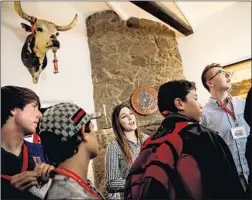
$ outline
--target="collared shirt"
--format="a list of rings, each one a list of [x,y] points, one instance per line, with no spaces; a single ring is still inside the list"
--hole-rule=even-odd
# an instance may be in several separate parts
[[[47,194],[47,199],[78,199],[89,200],[96,199],[92,196],[86,191],[74,180],[73,179],[60,174],[61,175],[57,174],[53,179],[51,186]],[[89,187],[91,187],[93,190],[95,192],[103,199],[102,195],[99,193],[90,181],[87,182],[87,183]]]
[[[123,193],[125,185],[126,178],[128,174],[131,164],[126,163],[123,153],[117,141],[115,140],[108,145],[106,153],[106,162],[105,160],[106,166],[105,174],[106,178],[106,187],[109,194],[108,198],[111,199],[123,199]],[[140,140],[138,140],[137,144],[131,141],[127,140],[129,145],[132,150],[133,154],[133,161],[135,160],[138,155],[140,151],[141,145]],[[145,134],[144,134],[143,135],[143,143],[149,136]]]
[[[235,122],[232,117],[225,111],[221,108],[217,100],[211,97],[210,97],[208,103],[204,106],[203,111],[203,119],[201,123],[211,129],[217,132],[224,140],[227,144],[232,154],[239,175],[243,175],[246,180],[248,180],[248,176],[249,172],[247,161],[245,157],[245,153],[247,138],[233,139],[232,132],[231,134],[231,129],[240,126],[244,126],[247,134],[248,135],[250,129],[248,125],[245,121],[243,116],[244,112],[245,102],[243,99],[229,97],[228,100],[227,107],[232,110],[232,103],[233,105],[234,111],[236,118]]]

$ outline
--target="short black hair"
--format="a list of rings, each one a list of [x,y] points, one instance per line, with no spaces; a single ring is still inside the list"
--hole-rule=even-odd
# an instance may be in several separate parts
[[[40,134],[41,143],[43,146],[45,154],[47,155],[52,165],[56,166],[56,167],[67,159],[72,157],[72,156],[78,152],[78,148],[83,139],[81,134],[81,130],[78,131],[78,132],[66,141],[64,142],[60,141],[62,136],[49,131],[42,131]],[[91,122],[90,120],[85,126],[85,131],[86,133],[90,133],[90,131],[89,126]]]
[[[16,86],[8,85],[9,86],[5,86],[1,87],[1,128],[5,124],[11,114],[10,112],[15,108],[18,108],[23,109],[25,106],[33,101],[35,101],[39,104],[38,105],[40,109],[40,100],[38,96],[35,92],[30,89],[24,87],[20,87]]]
[[[210,91],[210,90],[207,84],[205,83],[207,82],[206,77],[206,73],[211,69],[216,67],[223,68],[223,66],[220,66],[222,65],[216,63],[212,63],[212,64],[206,66],[203,71],[201,76],[201,80],[204,87],[209,91]]]
[[[179,111],[175,105],[174,106],[174,101],[176,98],[180,98],[181,100],[186,101],[186,95],[192,90],[196,90],[196,88],[195,83],[190,81],[184,80],[172,80],[174,81],[170,81],[160,86],[158,94],[158,107],[161,114],[164,111],[168,111],[176,113]]]

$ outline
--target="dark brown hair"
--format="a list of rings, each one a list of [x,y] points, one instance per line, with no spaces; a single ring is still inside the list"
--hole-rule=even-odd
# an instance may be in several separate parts
[[[116,136],[116,139],[124,155],[124,157],[127,163],[132,163],[133,161],[132,154],[132,150],[129,145],[127,141],[127,139],[123,131],[123,129],[119,121],[119,115],[122,108],[126,107],[132,110],[131,107],[125,104],[120,104],[114,108],[112,115],[112,125],[114,132]],[[135,131],[135,134],[138,140],[139,138],[142,145],[142,136],[138,130],[137,128]]]
[[[35,92],[30,89],[22,87],[14,86],[8,85],[10,86],[7,86],[1,87],[1,127],[3,127],[3,126],[11,115],[11,110],[15,109],[13,108],[18,108],[22,109],[28,104],[34,101],[35,101],[39,104],[38,105],[40,109],[40,101],[38,96]]]
[[[206,66],[203,71],[201,77],[202,83],[205,88],[209,91],[210,91],[210,90],[206,82],[207,82],[206,77],[206,73],[211,69],[216,67],[223,68],[220,64],[214,63],[211,64]]]

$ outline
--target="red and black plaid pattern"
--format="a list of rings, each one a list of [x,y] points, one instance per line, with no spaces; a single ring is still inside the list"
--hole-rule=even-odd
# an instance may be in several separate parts
[[[75,104],[71,103],[61,103],[53,106],[45,111],[42,117],[40,124],[40,132],[47,131],[52,132],[58,135],[61,135],[62,137],[61,139],[63,142],[70,138],[77,133],[82,127],[86,123],[91,120],[91,118],[89,114],[88,114],[81,108]]]

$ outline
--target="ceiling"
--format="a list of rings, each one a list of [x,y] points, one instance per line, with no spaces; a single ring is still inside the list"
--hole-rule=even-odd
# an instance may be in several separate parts
[[[194,29],[208,17],[215,14],[215,13],[220,11],[230,5],[237,2],[199,2],[177,1],[160,1],[159,4],[167,8],[183,21]],[[132,16],[134,17],[143,18],[151,20],[160,22],[160,23],[164,24],[162,21],[145,11],[133,4],[129,2],[107,2],[108,5],[117,12],[117,14],[121,16],[125,20]],[[177,37],[186,37],[176,30],[169,26],[169,27],[175,31]]]
[[[196,2],[180,1],[176,1],[176,3],[179,8],[183,14],[184,16],[193,28],[194,28],[202,22],[208,17],[215,14],[215,13],[220,11],[228,6],[238,2],[226,1],[222,1],[202,2],[198,1]]]
[[[236,2],[232,1],[226,2],[225,1],[221,2],[199,2],[177,1],[161,1],[158,3],[167,8],[183,21],[194,29],[207,18],[216,13]],[[133,4],[129,2],[114,2],[108,1],[110,2],[98,2],[101,3],[105,3],[119,15],[122,19],[126,20],[131,17],[143,18],[159,22],[166,25],[168,25],[157,18],[145,11]],[[169,26],[169,27],[175,31],[177,37],[186,37],[176,30]]]
[[[209,17],[215,13],[220,11],[226,7],[237,2],[199,2],[177,1],[176,2],[172,1],[168,2],[162,1],[159,3],[168,8],[178,17],[194,29],[208,17]],[[143,18],[159,22],[166,25],[168,25],[157,18],[145,11],[135,5],[131,3],[126,1],[122,2],[114,2],[110,1],[106,2],[98,2],[95,1],[91,2],[61,2],[64,3],[68,3],[73,7],[83,13],[83,15],[88,16],[94,13],[99,11],[111,9],[115,11],[124,21],[131,17]],[[1,11],[7,12],[13,9],[13,2],[1,2]],[[177,37],[186,37],[180,33],[172,28],[168,27],[175,31]],[[30,2],[25,2],[21,4],[29,3]],[[48,1],[43,3],[49,3]]]

